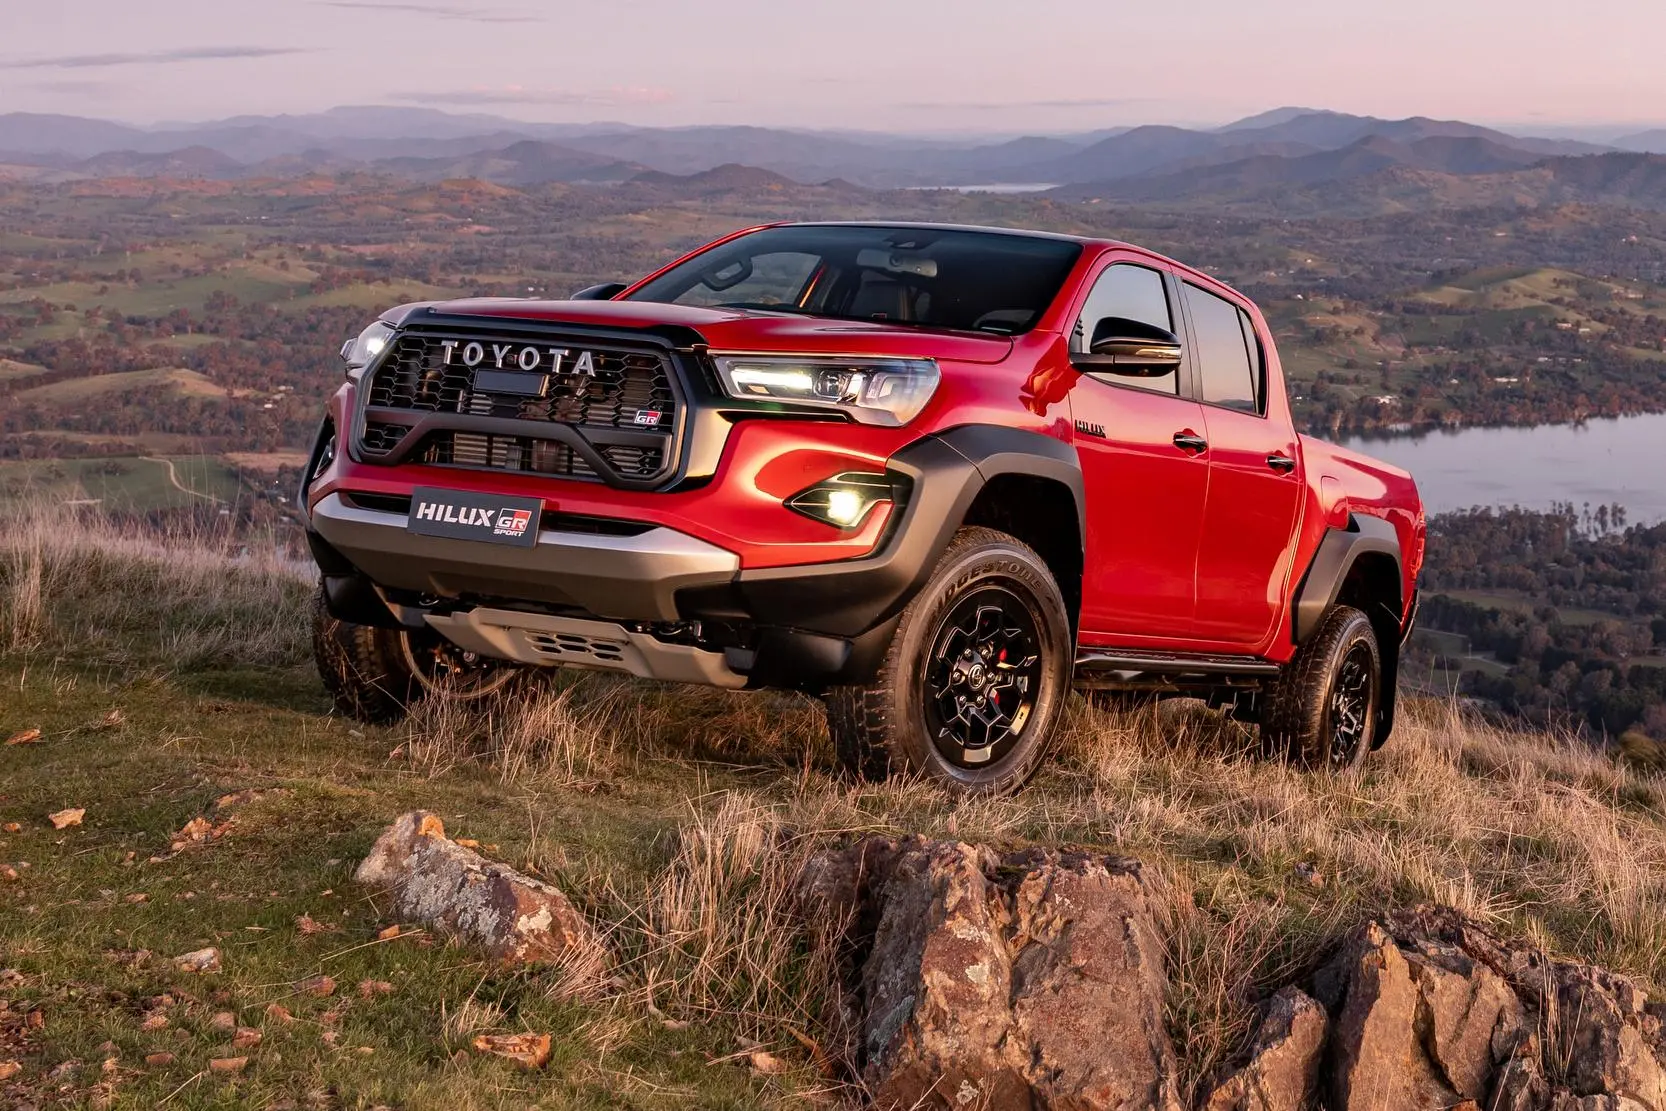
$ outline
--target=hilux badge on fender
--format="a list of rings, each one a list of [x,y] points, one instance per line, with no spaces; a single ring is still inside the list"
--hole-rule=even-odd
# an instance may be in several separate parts
[[[443,363],[448,366],[458,362],[471,369],[486,363],[499,370],[507,368],[529,372],[544,369],[547,355],[549,372],[596,376],[594,355],[588,351],[573,352],[565,348],[472,341],[444,340],[439,345],[444,352]],[[571,363],[565,361],[573,355]]]

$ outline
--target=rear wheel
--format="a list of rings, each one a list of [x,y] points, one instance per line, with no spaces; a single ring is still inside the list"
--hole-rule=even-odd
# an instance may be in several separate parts
[[[875,780],[897,770],[922,774],[958,791],[1003,792],[1019,788],[1039,767],[1068,689],[1072,663],[1070,622],[1060,592],[1047,567],[1033,551],[1012,537],[986,528],[966,528],[958,532],[923,591],[906,608],[878,675],[867,685],[836,688],[827,698],[829,727],[841,762],[851,772]]]
[[[1380,652],[1373,627],[1365,614],[1351,607],[1337,606],[1329,612],[1315,635],[1300,648],[1267,695],[1261,728],[1264,744],[1269,753],[1313,769],[1341,773],[1359,767],[1375,746],[1382,695],[1382,672]]]
[[[342,621],[329,614],[321,589],[315,599],[313,645],[319,675],[340,713],[367,724],[390,724],[404,717],[411,706],[428,697],[467,702],[480,700],[502,692],[526,673],[516,665],[465,652],[430,630],[387,629]]]

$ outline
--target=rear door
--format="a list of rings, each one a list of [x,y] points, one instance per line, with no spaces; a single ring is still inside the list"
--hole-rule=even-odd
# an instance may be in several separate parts
[[[1270,343],[1245,305],[1220,293],[1183,280],[1180,284],[1186,304],[1208,448],[1209,481],[1198,560],[1195,625],[1200,639],[1244,649],[1259,649],[1280,617],[1284,602],[1303,485],[1295,433],[1281,406],[1270,406],[1267,358]]]
[[[1081,630],[1084,643],[1109,643],[1185,637],[1193,632],[1194,572],[1202,530],[1209,468],[1199,447],[1204,432],[1203,409],[1191,396],[1188,367],[1155,379],[1079,373],[1070,391],[1075,437],[1089,505]],[[1115,257],[1090,284],[1090,290],[1079,307],[1070,345],[1072,353],[1083,351],[1098,321],[1112,315],[1155,325],[1179,334],[1184,329],[1174,279],[1145,259]]]

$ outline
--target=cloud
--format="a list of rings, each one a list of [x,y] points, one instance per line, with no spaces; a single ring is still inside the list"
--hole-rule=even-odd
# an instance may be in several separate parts
[[[668,90],[649,87],[622,87],[583,91],[529,88],[518,86],[442,91],[421,91],[393,95],[391,99],[399,102],[432,105],[469,105],[473,106],[518,105],[620,106],[669,103],[677,98]]]
[[[181,48],[143,52],[73,55],[28,59],[0,60],[0,69],[77,69],[140,65],[168,64],[203,60],[260,58],[312,52],[307,48],[244,46],[213,46]]]
[[[38,90],[74,96],[108,96],[127,86],[113,82],[93,80],[54,80],[30,83],[27,87]]]
[[[433,16],[442,19],[494,24],[544,22],[542,17],[509,11],[490,9],[474,9],[453,5],[406,2],[379,2],[375,0],[319,0],[321,5],[340,9],[354,9]]]

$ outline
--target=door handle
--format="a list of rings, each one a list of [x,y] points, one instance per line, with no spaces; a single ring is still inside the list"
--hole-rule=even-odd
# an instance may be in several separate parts
[[[1273,453],[1268,456],[1266,460],[1267,465],[1275,471],[1286,474],[1291,473],[1296,465],[1296,460],[1280,453]]]
[[[1208,446],[1207,440],[1189,429],[1173,434],[1173,444],[1182,450],[1193,453],[1201,453],[1207,450]]]

